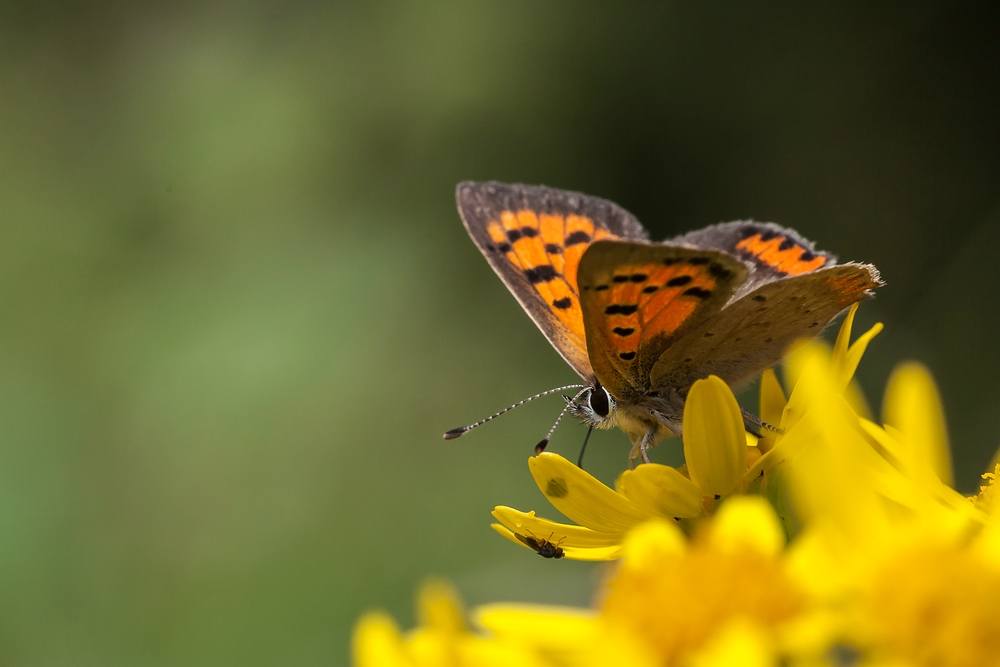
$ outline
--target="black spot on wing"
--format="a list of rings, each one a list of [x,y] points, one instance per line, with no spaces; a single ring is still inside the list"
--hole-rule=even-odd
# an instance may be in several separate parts
[[[731,271],[718,263],[712,263],[709,268],[709,272],[716,278],[720,280],[727,280],[731,275]]]
[[[809,262],[816,258],[816,254],[814,252],[807,250],[803,250],[799,257],[800,261]]]
[[[532,269],[529,269],[524,272],[525,277],[531,284],[536,284],[550,281],[560,276],[552,265],[541,265]]]
[[[591,240],[591,236],[587,233],[583,231],[575,231],[566,237],[565,246],[573,245],[583,243],[589,243]]]
[[[615,327],[612,331],[619,336],[623,337],[627,337],[631,335],[635,332],[635,328]]]
[[[623,352],[619,354],[619,357],[624,360],[629,361],[635,358],[637,352],[633,351],[628,352]]]
[[[517,241],[522,237],[521,230],[516,229],[506,231],[507,239],[512,243]]]
[[[625,275],[617,275],[612,277],[612,282],[617,283],[624,283],[629,281],[629,276]]]
[[[512,248],[510,243],[503,242],[497,245],[497,250],[504,253],[508,253]]]
[[[569,308],[572,304],[572,299],[569,297],[566,297],[553,301],[552,305],[556,308],[561,309],[565,309]]]
[[[666,286],[671,287],[679,287],[687,284],[692,281],[692,277],[688,275],[676,276],[678,277],[673,278],[666,283]]]
[[[707,299],[711,296],[712,292],[706,289],[698,287],[693,287],[688,289],[683,292],[683,296],[689,296],[698,298],[703,300]]]
[[[599,285],[594,287],[594,291],[605,291],[609,289],[609,285],[605,284],[601,285]]]
[[[701,265],[706,265],[710,263],[710,258],[704,257],[692,257],[687,260],[688,264],[696,266]]]
[[[624,315],[633,315],[637,310],[639,305],[633,304],[614,304],[607,307],[604,311],[606,315],[613,315],[617,314]]]
[[[545,251],[549,254],[562,254],[563,250],[562,247],[556,244],[545,244]]]
[[[650,294],[656,292],[659,288],[659,287],[655,285],[651,285],[643,288],[642,291],[643,293]]]
[[[796,245],[795,241],[789,237],[785,237],[779,245],[778,248],[779,251],[786,251],[790,249]]]
[[[665,258],[661,261],[664,265],[669,266],[673,265],[681,261],[681,259],[679,258]]]
[[[528,238],[532,238],[538,235],[538,229],[531,227],[521,227],[520,231],[523,237]]]
[[[641,283],[648,279],[648,275],[646,274],[636,273],[638,274],[633,274],[630,278],[631,282],[636,283]]]

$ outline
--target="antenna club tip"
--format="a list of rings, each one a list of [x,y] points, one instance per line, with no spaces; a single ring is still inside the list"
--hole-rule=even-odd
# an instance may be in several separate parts
[[[534,450],[536,454],[542,453],[546,448],[549,443],[549,439],[545,438],[538,443],[535,447]]]
[[[443,440],[452,440],[457,438],[464,434],[468,429],[467,427],[461,427],[450,430],[443,434]]]

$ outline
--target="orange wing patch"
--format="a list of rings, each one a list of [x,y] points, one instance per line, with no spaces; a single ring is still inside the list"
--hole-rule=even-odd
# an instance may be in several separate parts
[[[591,245],[581,267],[581,288],[589,355],[593,369],[601,382],[618,400],[636,400],[648,390],[650,369],[659,357],[679,336],[720,310],[747,277],[747,267],[734,257],[718,251],[671,245],[624,243]]]
[[[731,277],[732,271],[722,265],[702,256],[688,259],[667,258],[656,264],[629,265],[617,267],[609,282],[585,287],[592,289],[606,319],[607,341],[622,361],[631,361],[636,358],[639,348],[653,337],[672,335],[689,319],[701,303],[709,298],[717,286],[717,280]]]
[[[825,256],[817,254],[796,242],[790,237],[782,235],[772,231],[767,231],[752,235],[736,244],[736,249],[752,255],[761,262],[786,275],[798,275],[818,269],[824,266],[827,260]]]
[[[581,257],[588,246],[595,240],[620,238],[597,225],[591,218],[578,215],[562,216],[523,209],[516,211],[502,211],[498,220],[492,220],[485,226],[493,244],[539,294],[559,321],[577,337],[584,348],[586,340],[578,290],[577,273]]]

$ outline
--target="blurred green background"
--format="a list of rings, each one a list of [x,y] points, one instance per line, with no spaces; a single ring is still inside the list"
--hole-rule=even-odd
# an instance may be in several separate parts
[[[925,360],[938,378],[948,413],[961,489],[972,490],[998,443],[1000,244],[1000,19],[989,3],[669,3],[212,2],[45,2],[0,4],[0,544],[0,663],[12,665],[345,665],[351,624],[364,609],[379,605],[410,624],[413,591],[429,573],[449,577],[471,603],[502,599],[584,604],[599,570],[582,563],[544,561],[489,531],[489,509],[503,503],[554,515],[530,480],[525,461],[562,404],[558,396],[536,402],[456,442],[443,442],[440,434],[526,396],[574,379],[468,240],[453,206],[454,185],[464,179],[541,183],[605,196],[630,209],[660,238],[718,221],[751,217],[790,225],[844,258],[875,262],[889,283],[860,313],[861,325],[886,322],[859,374],[875,406],[891,366],[907,356]],[[626,462],[627,439],[614,432],[593,439],[587,467],[609,482]],[[584,428],[565,423],[551,450],[575,456]],[[661,461],[677,461],[677,446],[668,442],[656,452]]]

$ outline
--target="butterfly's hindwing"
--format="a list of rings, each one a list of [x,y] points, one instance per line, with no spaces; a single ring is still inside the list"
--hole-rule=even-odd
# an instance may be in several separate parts
[[[794,341],[815,336],[845,308],[871,295],[870,290],[882,285],[877,270],[872,265],[847,264],[828,267],[812,272],[769,282],[741,297],[698,326],[666,351],[651,368],[649,380],[654,391],[675,391],[684,397],[693,381],[715,374],[732,386],[737,386],[780,359]]]
[[[735,296],[739,298],[765,283],[791,276],[801,275],[836,264],[836,257],[828,253],[816,250],[813,243],[807,240],[793,230],[771,223],[763,223],[751,221],[739,221],[718,224],[680,236],[672,241],[725,251],[749,263],[754,269],[745,284]]]
[[[611,202],[577,193],[536,186],[465,182],[458,185],[456,195],[461,216],[470,235],[489,263],[553,345],[573,368],[586,380],[592,377],[577,281],[578,268],[585,251],[593,242],[603,239],[644,239],[646,234],[640,223],[629,213]]]
[[[694,327],[720,310],[746,278],[747,268],[742,262],[722,252],[674,245],[660,244],[597,241],[588,249],[581,262],[579,278],[583,317],[591,364],[598,379],[620,401],[636,401],[649,389],[649,371],[662,353]]]

